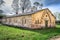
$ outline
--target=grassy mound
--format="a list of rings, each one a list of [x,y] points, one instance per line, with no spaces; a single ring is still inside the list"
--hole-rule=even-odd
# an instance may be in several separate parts
[[[60,35],[60,25],[57,25],[56,28],[45,29],[37,30],[27,30],[19,28],[17,28],[6,26],[0,25],[0,40],[47,40],[52,37],[58,35]]]

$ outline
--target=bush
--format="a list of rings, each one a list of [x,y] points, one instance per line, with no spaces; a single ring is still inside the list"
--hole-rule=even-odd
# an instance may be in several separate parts
[[[56,21],[56,24],[60,25],[60,21]]]

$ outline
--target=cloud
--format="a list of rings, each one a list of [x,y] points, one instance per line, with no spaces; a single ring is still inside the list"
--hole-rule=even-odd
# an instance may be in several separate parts
[[[12,4],[12,0],[4,0],[5,2],[3,6],[2,4],[1,10],[5,11],[4,12],[4,14],[8,15],[8,14],[12,13],[12,9],[11,4]]]
[[[13,0],[4,0],[7,5],[11,5]]]

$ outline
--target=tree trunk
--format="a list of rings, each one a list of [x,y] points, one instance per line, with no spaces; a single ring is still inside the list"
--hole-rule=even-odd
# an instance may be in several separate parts
[[[24,7],[22,7],[22,13],[24,13]]]
[[[15,13],[18,14],[18,12]]]

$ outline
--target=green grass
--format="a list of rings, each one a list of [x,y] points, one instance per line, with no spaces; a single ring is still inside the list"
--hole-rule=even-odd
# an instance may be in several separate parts
[[[45,29],[37,30],[27,30],[19,28],[17,28],[6,26],[0,25],[0,40],[47,40],[52,37],[58,35],[60,35],[60,25],[57,25],[56,28]]]

